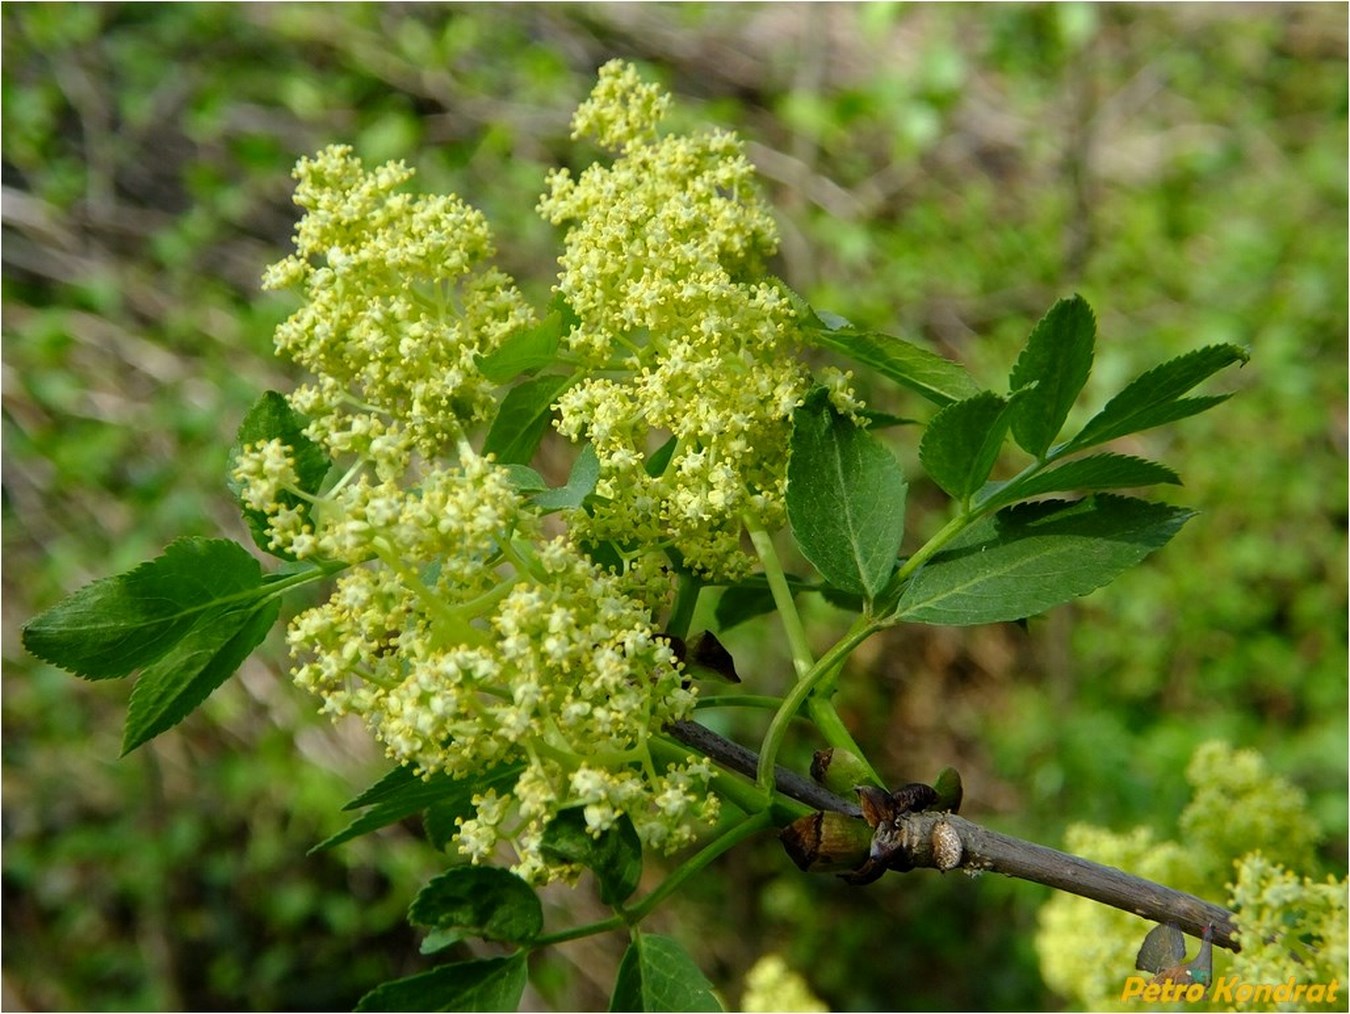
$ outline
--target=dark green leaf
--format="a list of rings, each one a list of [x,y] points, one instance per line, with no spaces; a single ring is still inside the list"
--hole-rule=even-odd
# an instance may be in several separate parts
[[[535,505],[544,511],[572,509],[580,506],[595,489],[599,476],[599,460],[593,446],[587,442],[582,448],[570,471],[566,486],[537,493],[533,498]]]
[[[965,625],[1013,620],[1036,614],[1104,585],[1169,541],[1194,513],[1185,509],[1107,494],[1097,494],[1076,502],[1052,501],[1018,505],[977,521],[915,573],[902,594],[896,615],[899,620],[950,625]]]
[[[866,420],[866,425],[869,430],[875,430],[905,425],[913,425],[917,423],[916,419],[898,416],[893,414],[869,409],[864,409],[857,413]]]
[[[449,806],[463,806],[466,815],[472,812],[471,797],[494,787],[500,792],[509,791],[524,768],[522,763],[498,766],[479,778],[457,779],[438,771],[423,779],[413,774],[411,768],[401,767],[391,772],[346,807],[370,806],[368,810],[340,831],[312,847],[310,854],[328,849],[406,818],[435,804]]]
[[[504,383],[523,373],[549,366],[555,362],[563,328],[563,315],[555,309],[538,324],[515,333],[489,355],[477,357],[477,365],[485,377],[493,383]]]
[[[500,464],[528,464],[533,457],[548,426],[554,402],[564,389],[571,384],[573,378],[563,375],[549,374],[525,381],[508,391],[484,440],[483,453],[495,455]]]
[[[227,486],[240,504],[242,515],[256,544],[264,551],[281,559],[295,560],[290,553],[269,548],[270,538],[267,534],[268,517],[265,512],[244,505],[241,496],[243,484],[234,477],[233,472],[243,448],[250,445],[277,439],[291,448],[299,487],[307,493],[315,493],[332,465],[323,448],[303,434],[304,420],[292,408],[284,396],[274,391],[267,391],[250,409],[241,423],[228,457]],[[284,490],[279,496],[279,501],[286,506],[299,508],[302,517],[307,518],[311,507],[308,501]]]
[[[444,931],[454,931],[463,935],[513,943],[527,943],[540,933],[543,923],[542,907],[533,889],[519,877],[506,870],[488,866],[463,866],[450,869],[434,878],[424,886],[413,901],[408,918],[412,924]]]
[[[120,678],[157,660],[196,627],[205,614],[253,606],[262,591],[261,567],[244,548],[230,541],[183,537],[166,548],[164,554],[125,573],[87,585],[26,624],[22,643],[35,656],[89,679]]]
[[[828,581],[845,590],[871,598],[883,587],[893,570],[904,529],[905,480],[892,454],[872,436],[832,410],[828,403],[808,404],[796,409],[788,470],[787,507],[794,535],[804,555]]]
[[[1059,432],[1090,373],[1093,360],[1096,324],[1092,310],[1080,295],[1057,302],[1035,327],[1011,372],[1009,383],[1011,392],[1026,391],[1012,412],[1011,426],[1014,438],[1023,449],[1038,458],[1042,458]]]
[[[984,507],[1001,506],[1019,500],[1054,492],[1135,488],[1161,483],[1181,485],[1180,478],[1175,471],[1159,463],[1136,457],[1111,453],[1103,453],[1069,461],[1055,468],[1040,472],[1022,480],[1007,483],[982,502]]]
[[[121,750],[124,755],[179,722],[200,704],[238,668],[274,625],[280,610],[280,599],[271,599],[259,605],[202,613],[198,622],[172,649],[141,672],[130,699]]]
[[[1245,363],[1250,356],[1244,349],[1233,345],[1213,345],[1192,352],[1162,364],[1144,373],[1129,384],[1107,403],[1066,446],[1067,451],[1077,450],[1183,418],[1205,410],[1225,400],[1227,395],[1181,399],[1182,395],[1219,370],[1234,363]]]
[[[509,957],[473,960],[438,966],[430,971],[385,983],[365,995],[355,1009],[359,1011],[515,1011],[521,1001],[528,978],[525,952],[520,952]]]
[[[678,442],[676,436],[671,436],[665,443],[648,457],[644,464],[644,469],[648,475],[654,478],[662,476],[672,457]]]
[[[776,608],[771,591],[763,575],[756,575],[739,584],[727,587],[719,597],[714,613],[718,629],[725,631],[754,617],[772,612]],[[794,597],[805,583],[800,579],[788,574],[787,580]]]
[[[562,862],[581,864],[592,870],[597,878],[601,900],[609,906],[618,906],[635,891],[640,881],[642,866],[642,846],[628,816],[622,816],[613,826],[596,837],[589,832],[584,816],[584,808],[577,807],[561,811],[547,826],[541,848],[545,854]]]
[[[972,397],[949,405],[937,413],[928,425],[920,445],[920,462],[937,484],[955,498],[963,500],[981,488],[993,467],[1006,435],[1010,412],[1010,403],[992,392],[982,392]]]
[[[610,1011],[719,1011],[723,1010],[709,982],[678,942],[669,937],[639,932],[632,940],[620,965],[610,1006]]]

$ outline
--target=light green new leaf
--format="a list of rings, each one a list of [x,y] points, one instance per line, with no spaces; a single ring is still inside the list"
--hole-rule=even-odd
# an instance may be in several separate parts
[[[872,598],[884,587],[894,568],[904,529],[904,513],[907,485],[895,457],[872,436],[832,410],[827,401],[816,398],[796,410],[788,469],[787,508],[795,539],[803,554],[829,582],[848,592]]]
[[[1112,453],[1103,453],[1069,461],[1057,467],[1040,472],[1021,480],[1010,481],[979,500],[984,508],[1001,506],[1032,497],[1054,492],[1083,491],[1136,488],[1162,483],[1181,485],[1181,479],[1175,471],[1165,465],[1137,457]]]
[[[87,585],[29,622],[24,628],[23,644],[35,656],[89,679],[120,678],[157,660],[196,627],[206,614],[250,608],[263,592],[261,568],[255,558],[234,542],[193,537],[175,540],[159,557],[122,574]]]
[[[1037,458],[1042,458],[1062,428],[1073,405],[1086,382],[1092,367],[1096,328],[1095,316],[1085,300],[1078,295],[1057,302],[1034,328],[1010,375],[1009,390],[1015,392],[1026,390],[1012,414],[1011,428],[1018,445]]]
[[[638,888],[642,870],[642,845],[631,822],[625,814],[610,828],[596,837],[592,835],[584,817],[584,807],[573,807],[558,814],[547,826],[541,846],[541,852],[560,862],[581,864],[592,870],[597,878],[601,900],[608,905],[618,906]]]
[[[511,943],[526,943],[534,939],[542,929],[543,917],[541,904],[533,889],[517,875],[501,868],[485,866],[458,866],[450,869],[432,879],[421,889],[411,905],[408,918],[413,925]]]
[[[484,440],[483,454],[495,454],[500,464],[528,464],[535,454],[552,414],[552,407],[558,396],[572,382],[572,378],[565,375],[549,374],[526,381],[509,390],[503,400]]]
[[[203,613],[193,628],[166,653],[142,671],[130,698],[121,751],[124,755],[182,720],[233,674],[274,625],[279,614],[280,600],[274,598],[252,607],[226,609]]]
[[[926,428],[920,444],[920,462],[936,483],[954,498],[962,500],[980,489],[990,474],[1003,444],[1013,409],[1009,402],[993,393],[987,391],[945,407],[935,415]]]
[[[355,1011],[450,1011],[471,1012],[515,1011],[521,1000],[529,978],[524,951],[508,957],[472,960],[439,966],[427,972],[384,983],[362,997]]]
[[[599,476],[599,459],[592,444],[587,443],[582,448],[573,464],[566,484],[561,487],[542,491],[534,495],[533,502],[540,509],[546,512],[579,507],[595,489]]]
[[[1066,451],[1075,451],[1196,414],[1226,400],[1227,395],[1182,399],[1182,395],[1219,370],[1234,363],[1245,363],[1250,357],[1244,349],[1233,345],[1213,345],[1185,354],[1147,371],[1129,384],[1107,403],[1066,446]]]
[[[610,1006],[610,1011],[719,1011],[723,1009],[707,979],[677,941],[669,937],[639,932],[634,938],[621,961]]]
[[[1185,509],[1107,494],[1097,494],[1076,502],[1050,501],[1018,505],[977,521],[915,573],[904,590],[895,615],[898,620],[949,625],[966,625],[1023,619],[1104,585],[1169,541],[1194,513]]]
[[[485,377],[493,383],[504,383],[523,373],[547,367],[555,362],[564,325],[562,313],[556,310],[549,314],[538,324],[515,333],[487,356],[477,356],[477,365]]]

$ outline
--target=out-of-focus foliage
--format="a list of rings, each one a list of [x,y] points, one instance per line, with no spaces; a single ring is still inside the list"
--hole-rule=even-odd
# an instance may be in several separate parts
[[[1147,364],[1212,341],[1247,343],[1254,355],[1224,408],[1119,449],[1175,462],[1189,483],[1173,500],[1204,512],[1164,553],[1081,603],[1020,628],[906,629],[865,647],[845,682],[844,715],[896,783],[958,766],[972,816],[1054,845],[1069,822],[1151,827],[1187,850],[1185,765],[1198,744],[1215,736],[1262,751],[1272,769],[1306,792],[1326,868],[1342,875],[1346,840],[1345,642],[1346,23],[1336,7],[822,5],[5,5],[3,10],[4,428],[4,917],[6,994],[32,1007],[316,1008],[348,1005],[375,981],[424,968],[399,920],[423,873],[444,862],[404,831],[312,858],[304,850],[342,823],[336,807],[382,766],[360,731],[314,725],[273,649],[194,718],[134,756],[116,761],[122,698],[37,664],[18,649],[18,625],[75,587],[154,555],[177,534],[245,536],[222,485],[226,448],[257,391],[293,384],[269,348],[284,302],[258,294],[257,275],[289,245],[291,164],[329,142],[349,142],[368,163],[404,157],[427,191],[455,191],[486,212],[501,243],[500,263],[542,301],[553,278],[554,233],[532,210],[547,167],[571,158],[567,117],[607,58],[639,59],[676,92],[685,116],[741,130],[781,219],[781,275],[813,302],[965,360],[985,383],[1003,374],[1037,315],[1058,297],[1079,290],[1101,314],[1096,383],[1111,389]],[[1031,940],[1043,889],[989,878],[889,877],[863,892],[798,874],[772,846],[739,849],[652,927],[682,936],[728,997],[761,955],[778,952],[832,1008],[1039,1007],[1050,1003]],[[595,939],[532,967],[532,987],[549,1006],[590,1007],[609,991],[622,944]],[[778,632],[766,618],[727,634],[739,670],[785,671]],[[909,493],[910,531],[931,535],[941,497],[917,484]],[[873,407],[926,419],[918,403],[875,389]],[[903,461],[917,458],[917,429],[888,433]],[[586,891],[549,896],[586,919]],[[813,621],[833,627],[838,616],[822,604]]]
[[[1314,846],[1320,835],[1301,791],[1270,772],[1255,751],[1235,751],[1221,743],[1207,743],[1198,749],[1186,773],[1195,794],[1181,816],[1182,831],[1176,840],[1159,840],[1147,826],[1120,834],[1083,824],[1069,828],[1066,846],[1075,853],[1204,897],[1221,898],[1237,913],[1242,951],[1235,956],[1215,950],[1214,981],[1277,985],[1290,980],[1309,985],[1347,982],[1347,879],[1314,876]],[[1127,976],[1136,975],[1135,956],[1151,925],[1141,918],[1062,893],[1042,908],[1036,942],[1047,983],[1083,1009],[1122,1010],[1138,1005],[1121,997]],[[1187,1003],[1185,1009],[1232,1010],[1233,999],[1216,987],[1203,1008]],[[1242,1009],[1276,1009],[1257,1003]]]

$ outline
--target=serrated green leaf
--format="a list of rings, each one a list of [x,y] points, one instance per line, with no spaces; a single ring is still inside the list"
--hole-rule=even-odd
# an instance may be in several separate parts
[[[504,383],[521,374],[549,366],[555,362],[563,328],[563,315],[556,309],[535,326],[523,329],[512,335],[490,354],[477,357],[477,365],[484,376],[494,384]]]
[[[1026,391],[1012,412],[1011,428],[1018,445],[1037,458],[1042,458],[1062,428],[1090,373],[1093,361],[1096,327],[1095,315],[1084,299],[1077,295],[1058,301],[1034,328],[1010,375],[1009,391]]]
[[[1112,453],[1103,453],[1069,461],[1057,467],[1040,472],[1021,480],[1011,481],[980,500],[983,507],[996,507],[1052,492],[1083,491],[1135,488],[1162,483],[1181,485],[1181,480],[1175,471],[1162,464],[1137,457]]]
[[[601,900],[609,906],[618,906],[638,888],[642,870],[642,845],[631,822],[625,814],[611,827],[596,837],[591,834],[584,817],[584,808],[576,807],[561,811],[547,826],[541,846],[541,852],[564,863],[578,863],[592,870],[597,878]]]
[[[434,773],[424,779],[412,774],[411,768],[403,767],[394,770],[343,809],[370,806],[367,810],[340,831],[310,848],[309,855],[323,851],[406,818],[433,805],[462,805],[466,814],[472,812],[472,796],[494,787],[499,793],[508,792],[524,769],[523,763],[498,766],[479,778],[456,779],[444,773]]]
[[[409,921],[415,925],[510,943],[527,943],[540,933],[543,923],[542,907],[534,891],[524,880],[507,870],[488,866],[462,866],[453,868],[435,877],[420,890],[409,910]]]
[[[929,423],[920,444],[920,462],[937,484],[956,499],[962,500],[979,490],[989,476],[1004,441],[1011,413],[1009,401],[987,391],[941,409]]]
[[[808,403],[795,411],[786,497],[789,518],[799,549],[829,582],[848,592],[872,598],[883,588],[894,567],[904,529],[905,480],[892,454],[872,436],[832,410],[828,403]]]
[[[263,592],[260,564],[243,547],[227,540],[184,538],[170,544],[162,555],[120,575],[91,583],[27,623],[23,631],[23,645],[37,657],[88,679],[121,678],[163,656],[209,612],[249,606]]]
[[[179,722],[198,706],[237,669],[275,624],[280,610],[280,601],[274,598],[255,606],[203,613],[194,627],[168,652],[141,672],[131,696],[124,731],[122,749],[124,755]]]
[[[678,942],[669,937],[640,932],[634,937],[621,961],[610,1006],[610,1011],[719,1011],[724,1010],[709,982]]]
[[[545,512],[579,507],[595,489],[599,476],[599,460],[593,446],[587,442],[582,448],[572,466],[566,485],[536,494],[533,498],[534,505]]]
[[[572,382],[572,378],[565,375],[549,374],[525,381],[508,391],[503,400],[484,440],[483,453],[495,455],[500,464],[528,464],[533,457],[549,424],[553,405],[557,398]]]
[[[797,315],[799,325],[808,341],[838,352],[913,390],[939,406],[962,400],[978,393],[979,387],[962,366],[901,338],[854,327],[842,318],[824,311],[817,312],[798,294],[780,282]]]
[[[1182,399],[1182,395],[1219,370],[1234,363],[1245,363],[1250,357],[1244,349],[1233,345],[1213,345],[1188,353],[1148,370],[1125,387],[1066,444],[1065,452],[1078,450],[1196,414],[1224,401],[1228,395]]]
[[[1017,505],[977,521],[913,575],[900,599],[895,618],[906,621],[951,625],[966,625],[1022,619],[1101,587],[1169,541],[1194,513],[1185,509],[1107,494],[1097,494],[1076,502],[1050,501]]]
[[[292,561],[296,558],[287,551],[269,548],[270,538],[267,534],[268,518],[266,513],[244,504],[241,497],[243,484],[234,477],[234,469],[244,447],[276,438],[291,448],[299,488],[310,494],[317,491],[332,464],[322,447],[304,435],[304,420],[292,408],[284,396],[277,392],[269,391],[263,394],[248,411],[240,425],[228,456],[227,486],[239,504],[242,516],[258,548],[278,558]],[[299,509],[302,518],[307,518],[310,510],[310,501],[284,490],[279,495],[279,501],[286,506]]]
[[[821,328],[808,331],[808,339],[815,344],[834,350],[912,390],[939,406],[969,397],[979,390],[978,385],[960,365],[898,337],[878,332],[849,329],[832,330]]]
[[[520,952],[509,957],[472,960],[439,966],[429,971],[382,984],[361,998],[355,1011],[515,1011],[520,1003],[528,978],[525,952]]]

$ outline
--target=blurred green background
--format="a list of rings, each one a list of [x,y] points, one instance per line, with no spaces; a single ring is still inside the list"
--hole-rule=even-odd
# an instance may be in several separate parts
[[[1134,439],[1125,450],[1173,463],[1187,483],[1167,498],[1203,512],[1168,548],[1111,587],[1020,628],[900,629],[860,651],[840,707],[883,771],[898,783],[958,765],[972,818],[1053,846],[1071,821],[1174,830],[1188,793],[1180,775],[1196,743],[1216,737],[1264,752],[1274,770],[1306,790],[1325,832],[1322,872],[1346,872],[1346,23],[1343,5],[1242,6],[580,5],[98,5],[6,3],[3,8],[3,1005],[8,1009],[340,1009],[380,979],[428,967],[402,917],[421,879],[444,864],[409,824],[315,857],[305,850],[345,823],[337,808],[385,766],[360,729],[326,724],[288,680],[276,638],[196,715],[129,758],[117,759],[127,683],[86,684],[36,662],[19,647],[21,623],[85,582],[135,565],[181,534],[244,536],[221,479],[234,428],[257,392],[299,379],[271,355],[271,329],[292,304],[258,289],[260,270],[288,250],[293,161],[329,142],[350,142],[368,163],[405,157],[425,190],[454,190],[489,213],[506,268],[541,299],[552,282],[554,235],[532,212],[547,167],[583,157],[567,140],[569,115],[607,58],[632,58],[677,94],[678,126],[731,126],[747,139],[784,235],[778,271],[816,304],[963,359],[985,385],[998,387],[1030,326],[1057,297],[1079,290],[1097,310],[1101,333],[1091,404],[1155,361],[1218,340],[1250,345],[1252,364],[1222,380],[1238,395],[1215,412]],[[834,1009],[1054,1008],[1029,943],[1043,888],[992,878],[889,877],[866,892],[798,874],[772,840],[737,851],[652,923],[682,937],[733,1006],[756,957],[778,950]],[[603,1006],[623,942],[615,936],[569,944],[536,964],[530,1004],[571,1009]],[[764,620],[727,636],[742,673],[783,673],[778,630]],[[943,496],[920,483],[911,490],[910,531],[931,534],[942,522]],[[553,925],[587,918],[596,902],[586,890],[547,892]],[[868,393],[878,408],[922,416],[925,407],[880,387]],[[897,430],[892,445],[915,476],[917,431]],[[841,618],[824,606],[809,615],[823,644]]]

